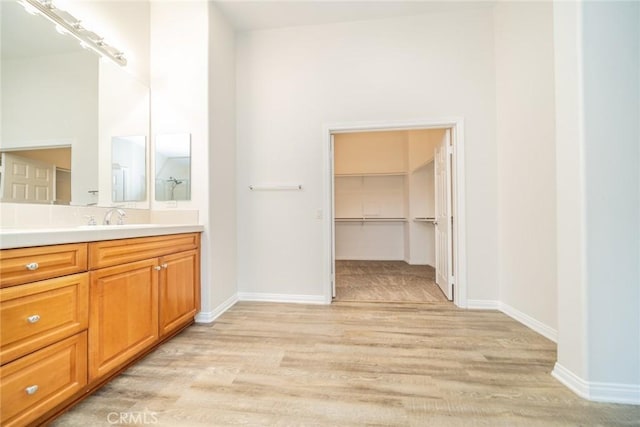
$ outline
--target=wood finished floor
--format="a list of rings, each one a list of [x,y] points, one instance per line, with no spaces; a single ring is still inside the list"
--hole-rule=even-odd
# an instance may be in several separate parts
[[[312,305],[239,302],[212,324],[192,326],[151,354],[56,421],[55,426],[107,426],[109,413],[147,413],[150,420],[161,426],[214,426],[237,425],[270,426],[359,426],[363,425],[416,426],[635,426],[640,425],[640,407],[592,403],[579,398],[549,375],[556,357],[555,344],[499,312],[462,310],[446,304],[335,303],[331,305]]]
[[[403,261],[358,261],[336,260],[336,301],[385,302],[412,302],[416,303],[427,302],[431,303],[438,302],[447,302],[447,300],[435,281],[435,268],[425,265],[410,265]]]

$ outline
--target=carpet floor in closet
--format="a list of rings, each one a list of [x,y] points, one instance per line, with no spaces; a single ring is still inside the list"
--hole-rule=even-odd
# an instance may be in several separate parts
[[[364,261],[336,260],[336,301],[343,301],[436,303],[447,302],[446,297],[435,282],[435,269],[427,265],[410,265],[403,261]]]

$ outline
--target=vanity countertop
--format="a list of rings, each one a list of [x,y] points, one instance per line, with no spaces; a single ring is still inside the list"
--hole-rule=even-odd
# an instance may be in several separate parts
[[[205,228],[201,225],[167,224],[128,224],[124,225],[113,225],[105,226],[101,225],[52,228],[32,228],[28,229],[10,228],[0,228],[0,249],[5,249],[71,243],[98,241],[152,236],[196,232],[202,232]]]

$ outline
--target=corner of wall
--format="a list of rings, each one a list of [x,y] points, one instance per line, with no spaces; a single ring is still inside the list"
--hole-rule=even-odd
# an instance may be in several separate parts
[[[239,301],[238,294],[236,293],[226,300],[211,310],[205,312],[201,312],[196,315],[195,320],[196,323],[210,323],[214,321],[232,307]]]
[[[551,375],[581,398],[597,402],[604,402],[636,405],[640,405],[640,385],[632,384],[607,383],[586,381],[568,369],[558,362],[555,365]]]

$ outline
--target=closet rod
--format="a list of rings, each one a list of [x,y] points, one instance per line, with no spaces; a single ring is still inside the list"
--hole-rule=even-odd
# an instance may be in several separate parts
[[[302,184],[295,184],[293,185],[249,185],[249,189],[258,191],[261,190],[269,191],[270,190],[274,191],[285,190],[302,190]]]

